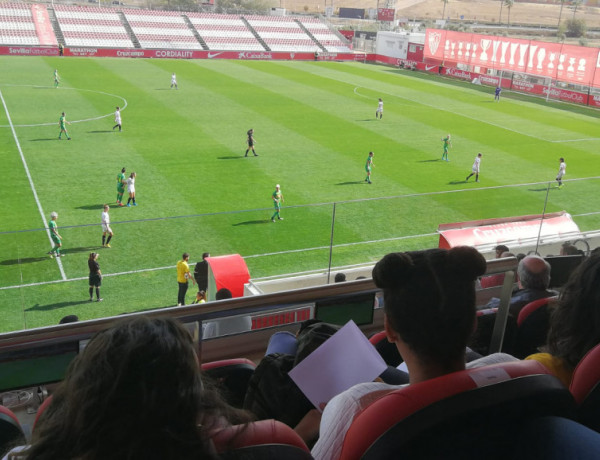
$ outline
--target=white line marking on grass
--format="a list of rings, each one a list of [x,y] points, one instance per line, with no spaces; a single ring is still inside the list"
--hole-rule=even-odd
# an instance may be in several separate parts
[[[478,122],[484,123],[497,128],[505,130],[541,141],[544,141],[554,143],[560,143],[584,141],[591,141],[600,140],[599,138],[591,138],[567,140],[556,140],[552,141],[545,138],[538,137],[529,133],[526,133],[478,118],[472,117],[461,113],[458,114],[451,110],[445,109],[439,106],[425,103],[425,102],[414,100],[404,96],[383,91],[379,91],[379,93],[388,95],[409,101],[414,103],[445,112]],[[367,98],[371,97],[359,93],[356,89],[364,88],[360,86],[354,87],[354,93],[359,96]]]
[[[113,94],[95,90],[74,88],[56,88],[47,86],[27,85],[0,85],[1,86],[23,87],[44,88],[51,88],[61,90],[73,90],[91,92],[95,93],[109,96],[117,98],[122,100],[124,104],[121,110],[125,110],[128,104],[126,99],[120,96]],[[79,123],[98,120],[105,118],[111,117],[115,113],[111,112],[111,113],[104,115],[96,117],[89,118],[78,120],[70,121],[70,123]],[[13,125],[16,127],[30,127],[53,126],[57,124],[57,122],[50,122],[46,123],[30,124]],[[0,128],[6,128],[10,127],[10,125],[0,125]]]
[[[30,172],[14,127],[5,101],[1,91],[0,92],[0,96],[9,124],[25,170],[32,191],[46,231],[46,233],[52,247],[53,246],[49,228],[48,229],[48,224],[34,185]],[[62,263],[58,256],[56,259],[63,281],[67,279]]]

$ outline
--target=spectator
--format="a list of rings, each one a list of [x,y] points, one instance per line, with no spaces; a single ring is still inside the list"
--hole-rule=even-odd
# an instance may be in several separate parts
[[[517,319],[520,310],[527,304],[535,300],[548,297],[555,296],[557,293],[548,289],[550,281],[550,265],[542,257],[535,255],[530,255],[522,259],[519,263],[517,271],[519,288],[513,294],[510,301],[509,314]],[[500,303],[500,298],[492,298],[484,308],[497,308]]]
[[[59,321],[59,324],[65,324],[69,323],[78,322],[79,320],[78,316],[76,315],[68,315],[64,317]]]
[[[568,242],[566,242],[562,244],[560,252],[560,256],[577,255],[583,255],[583,252],[575,247],[575,246]]]
[[[89,460],[154,459],[168,460],[217,459],[209,437],[212,432],[230,423],[240,423],[243,415],[223,403],[213,390],[207,389],[201,380],[197,356],[191,336],[183,326],[173,319],[153,319],[138,317],[124,321],[96,334],[70,365],[65,379],[54,392],[52,402],[38,421],[30,446],[21,451],[8,454],[7,458],[48,459],[85,459]]]
[[[196,299],[195,303],[200,304],[206,303],[206,292],[203,290],[199,290],[196,295]]]
[[[202,254],[202,261],[198,262],[195,267],[194,272],[194,278],[198,287],[198,290],[208,292],[208,263],[206,259],[210,257],[210,253],[206,252]]]
[[[508,252],[509,252],[509,248],[505,245],[498,245],[494,248],[495,252],[495,257],[496,259],[501,258],[503,253]]]
[[[345,274],[340,272],[335,275],[334,280],[335,283],[345,282],[346,280],[346,276]]]
[[[534,359],[541,362],[558,376],[565,385],[569,386],[574,369],[584,355],[595,346],[600,343],[600,254],[595,254],[581,263],[572,274],[564,286],[550,319],[550,327],[546,344],[542,352],[530,356],[525,359]]]
[[[217,292],[215,296],[215,300],[222,300],[234,298],[230,290],[226,288],[222,288],[217,291]]]
[[[385,302],[384,324],[388,339],[395,344],[407,365],[410,377],[410,385],[465,369],[465,349],[475,321],[475,280],[486,270],[486,261],[475,249],[468,247],[458,247],[449,250],[437,249],[389,254],[376,264],[373,270],[373,279],[378,288],[383,289]],[[392,391],[400,387],[383,383],[371,382],[357,385],[335,397],[327,405],[323,413],[320,428],[320,437],[312,452],[314,457],[322,460],[338,458],[345,434],[355,415],[373,400],[373,391],[379,396],[386,391]]]

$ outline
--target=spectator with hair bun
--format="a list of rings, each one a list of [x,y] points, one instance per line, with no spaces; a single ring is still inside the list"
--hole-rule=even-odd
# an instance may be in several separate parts
[[[384,325],[388,341],[394,343],[409,369],[409,384],[419,383],[440,376],[465,369],[465,354],[467,342],[475,327],[475,281],[486,271],[486,262],[482,255],[472,247],[458,247],[448,250],[440,249],[388,254],[376,264],[373,270],[373,279],[376,285],[384,291]],[[321,419],[319,440],[311,452],[317,460],[338,459],[345,435],[356,414],[375,400],[387,393],[402,387],[378,382],[358,384],[335,397],[326,406]],[[470,362],[468,367],[475,367],[496,362],[516,359],[505,355],[495,355]]]

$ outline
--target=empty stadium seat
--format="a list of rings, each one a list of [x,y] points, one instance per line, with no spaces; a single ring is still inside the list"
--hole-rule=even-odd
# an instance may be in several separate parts
[[[207,375],[217,383],[223,397],[229,404],[235,407],[242,408],[248,385],[256,367],[255,363],[245,358],[236,358],[211,362],[202,364],[201,367],[203,374]]]
[[[0,405],[0,455],[2,454],[15,445],[23,445],[25,442],[25,435],[18,419],[12,411],[6,407]]]
[[[312,459],[310,451],[304,442],[293,429],[282,423],[274,420],[263,420],[244,425],[238,425],[226,428],[213,435],[212,439],[220,458],[227,460],[241,459],[248,460],[258,459],[263,460],[303,460]]]
[[[540,347],[546,343],[547,334],[549,329],[550,313],[548,303],[557,297],[551,297],[536,300],[526,305],[519,313],[517,320],[517,325],[515,345],[513,355],[521,359],[538,352]]]
[[[570,386],[570,390],[573,395],[578,406],[578,419],[581,423],[600,433],[600,345],[597,345],[585,355],[576,367],[573,376]]]
[[[369,406],[355,418],[346,435],[340,458],[344,460],[357,459],[396,459],[401,453],[403,458],[442,458],[447,459],[480,458],[507,458],[513,448],[511,434],[523,421],[546,415],[554,415],[573,418],[575,414],[575,404],[571,394],[544,366],[537,362],[517,361],[461,371],[404,387],[385,395]]]

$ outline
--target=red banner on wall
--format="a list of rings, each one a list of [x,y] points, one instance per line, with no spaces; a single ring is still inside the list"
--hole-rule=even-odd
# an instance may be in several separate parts
[[[424,57],[442,61],[499,70],[505,70],[538,75],[573,83],[589,86],[594,84],[600,87],[600,54],[598,48],[593,48],[486,35],[440,30],[428,29],[426,33]]]
[[[40,45],[52,45],[56,46],[58,45],[54,31],[45,5],[39,5],[35,4],[31,6],[31,12],[37,35]]]
[[[393,22],[395,18],[395,10],[390,8],[379,8],[378,11],[378,21],[387,22]]]

